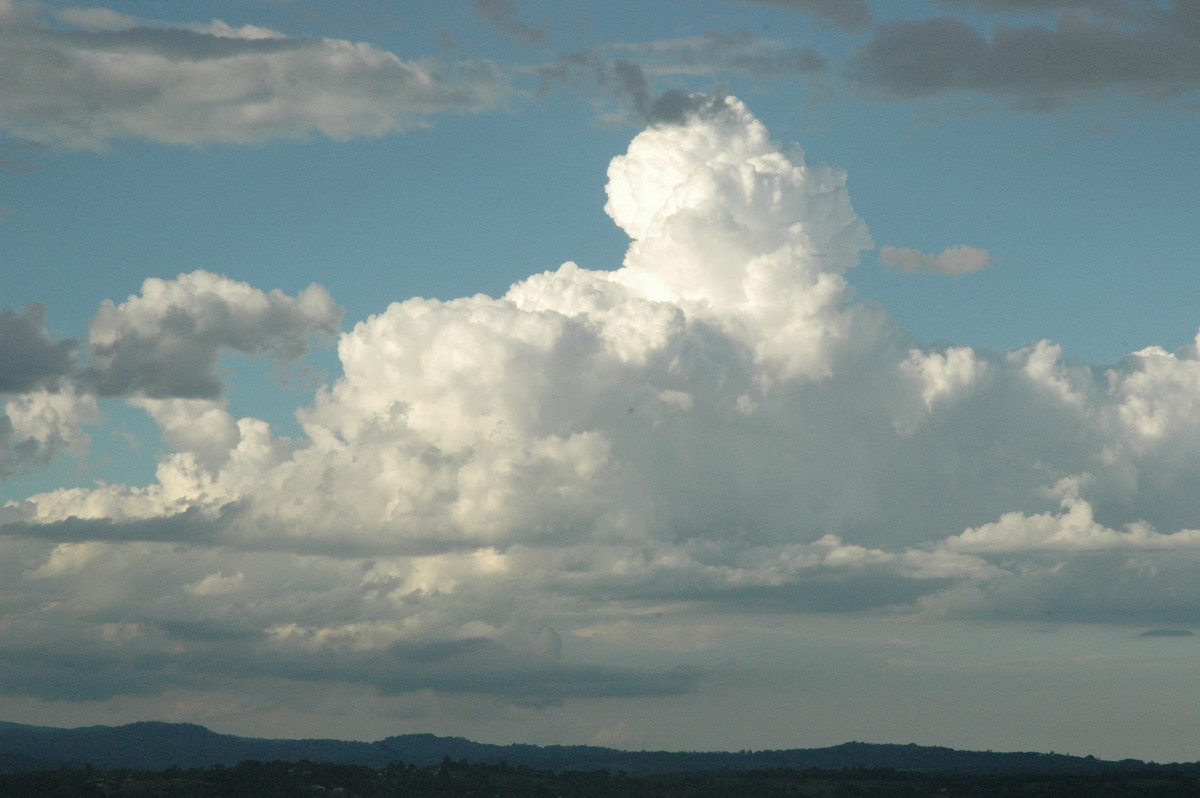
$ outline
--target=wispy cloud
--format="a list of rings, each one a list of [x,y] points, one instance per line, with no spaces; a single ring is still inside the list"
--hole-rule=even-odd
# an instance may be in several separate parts
[[[745,0],[748,2],[798,11],[811,14],[841,29],[852,31],[864,28],[871,22],[872,16],[866,0]]]
[[[152,25],[101,10],[61,12],[56,26],[43,18],[40,5],[9,1],[0,24],[0,55],[10,66],[0,96],[0,127],[10,136],[67,147],[97,148],[114,139],[135,138],[172,143],[249,142],[319,133],[338,139],[382,134],[422,125],[429,116],[446,111],[476,111],[492,107],[510,88],[498,69],[487,62],[406,60],[367,44],[328,38],[294,37],[253,25],[235,28],[219,22],[183,27]]]
[[[925,254],[918,250],[885,246],[881,248],[879,258],[884,265],[897,268],[907,273],[920,272],[959,276],[990,267],[992,260],[990,253],[986,250],[965,245],[958,245],[946,249],[936,255]]]
[[[540,65],[535,69],[544,90],[559,86],[582,87],[588,90],[599,89],[633,112],[638,123],[682,122],[694,103],[707,101],[681,87],[661,89],[655,84],[660,80],[697,76],[715,79],[720,76],[739,75],[760,79],[811,76],[824,70],[827,60],[810,46],[790,44],[742,32],[735,34],[710,33],[704,36],[658,41],[615,43],[560,55],[554,62]]]
[[[509,0],[476,0],[472,7],[474,13],[499,31],[527,42],[536,44],[544,42],[550,30],[548,26],[536,26],[526,23],[519,19],[517,5]]]

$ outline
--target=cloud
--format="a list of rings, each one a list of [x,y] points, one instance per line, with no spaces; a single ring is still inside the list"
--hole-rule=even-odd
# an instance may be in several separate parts
[[[1148,13],[1129,23],[1094,18],[1084,11],[1072,10],[1061,13],[1054,27],[997,25],[988,36],[958,19],[946,17],[890,23],[878,27],[873,38],[853,58],[849,76],[866,88],[889,98],[919,98],[955,92],[974,92],[1009,99],[1018,109],[1054,110],[1069,101],[1119,91],[1160,99],[1200,88],[1200,49],[1196,48],[1200,27],[1192,25],[1181,5],[1166,14]]]
[[[38,390],[18,395],[5,402],[0,417],[0,479],[7,478],[34,466],[45,465],[62,452],[70,452],[79,457],[85,453],[91,439],[84,427],[100,422],[100,411],[93,397],[77,394],[70,387],[57,391]]]
[[[101,396],[124,395],[139,392],[151,398],[213,399],[221,395],[223,386],[216,370],[219,355],[224,349],[249,354],[268,354],[288,361],[307,351],[307,338],[314,334],[335,335],[342,314],[325,289],[313,284],[292,299],[276,289],[268,294],[243,283],[200,270],[169,280],[153,278],[144,281],[141,294],[118,305],[106,300],[89,324],[90,362],[81,379]]]
[[[657,75],[706,75],[729,72],[761,78],[769,78],[817,72],[825,66],[825,59],[809,46],[797,46],[743,32],[732,34],[711,32],[703,36],[646,42],[610,44],[594,50],[598,55],[635,62],[648,72]]]
[[[483,62],[406,61],[366,44],[327,38],[294,37],[252,26],[234,28],[219,22],[182,28],[145,24],[98,8],[57,13],[58,25],[40,18],[40,5],[8,0],[0,26],[0,56],[11,66],[0,94],[0,128],[14,137],[66,147],[97,148],[114,139],[135,138],[176,144],[241,143],[320,133],[338,140],[400,131],[422,124],[427,117],[445,111],[475,111],[492,107],[509,88],[494,66]]]
[[[1132,16],[1157,11],[1157,0],[945,0],[947,4],[969,8],[976,8],[990,12],[1048,12],[1084,9],[1107,16]]]
[[[791,9],[808,13],[826,20],[841,29],[851,31],[862,29],[871,22],[872,17],[868,4],[863,0],[746,0],[755,4]]]
[[[909,357],[899,365],[901,370],[921,385],[921,397],[927,409],[932,410],[937,405],[945,403],[974,390],[990,371],[989,362],[977,356],[969,347],[951,347],[942,352],[923,352],[918,349],[910,350]]]
[[[72,340],[54,341],[45,330],[46,307],[36,303],[27,303],[22,311],[0,308],[0,393],[28,391],[49,383],[67,374],[73,367],[78,342]]]
[[[575,86],[593,84],[632,110],[639,124],[681,123],[702,104],[711,102],[713,98],[678,89],[655,93],[655,79],[677,76],[716,76],[730,73],[765,79],[814,74],[824,69],[827,61],[810,46],[787,44],[748,33],[726,34],[713,32],[703,36],[648,42],[612,44],[564,54],[552,63],[540,65],[536,70],[544,91],[559,85]]]
[[[603,629],[646,628],[701,610],[734,614],[843,613],[1124,623],[1167,628],[1197,623],[1200,496],[1200,369],[1196,341],[1173,353],[1149,347],[1104,370],[1071,360],[1047,340],[1001,354],[959,346],[922,347],[870,302],[855,302],[849,276],[872,239],[849,201],[845,173],[782,148],[736,97],[687,95],[674,115],[642,130],[609,165],[606,211],[631,240],[622,263],[604,272],[567,263],[515,283],[501,296],[398,300],[339,335],[341,374],[296,415],[303,434],[280,438],[264,420],[232,416],[214,367],[222,351],[296,356],[311,334],[336,332],[340,313],[322,288],[291,297],[202,272],[149,282],[124,304],[105,303],[92,323],[86,385],[124,397],[158,424],[166,447],[151,484],[67,488],[32,495],[0,507],[0,576],[10,632],[0,642],[0,682],[21,694],[91,697],[197,689],[247,678],[292,684],[332,682],[394,695],[426,691],[494,696],[499,705],[542,706],[583,697],[681,695],[702,685],[707,642],[693,640],[694,659],[661,641],[620,652],[619,666],[594,659]],[[42,429],[31,404],[22,429]]]
[[[517,5],[509,0],[476,0],[471,9],[479,17],[500,31],[530,43],[538,44],[543,42],[550,29],[545,26],[532,26],[517,19]]]
[[[225,595],[239,592],[242,588],[245,578],[245,573],[239,571],[228,577],[221,572],[209,574],[195,583],[184,586],[184,590],[194,595],[203,596]]]
[[[1186,530],[1164,535],[1141,523],[1130,524],[1125,531],[1109,529],[1095,521],[1092,506],[1080,497],[1081,483],[1088,481],[1077,477],[1065,477],[1047,493],[1060,497],[1061,513],[1044,513],[1031,516],[1016,512],[1005,514],[999,521],[968,529],[962,533],[947,540],[945,544],[950,550],[966,552],[994,552],[1039,549],[1093,551],[1115,549],[1147,550],[1180,548],[1187,549],[1200,549],[1200,530]]]
[[[920,272],[958,276],[970,273],[990,266],[992,260],[988,250],[962,245],[946,248],[938,255],[929,255],[914,249],[908,249],[885,246],[881,248],[879,257],[881,262],[887,266],[898,268],[908,274]]]

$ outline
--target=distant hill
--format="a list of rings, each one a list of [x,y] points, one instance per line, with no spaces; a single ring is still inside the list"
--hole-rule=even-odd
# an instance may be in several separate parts
[[[219,734],[199,725],[144,722],[115,727],[100,726],[65,729],[0,722],[0,772],[17,772],[88,764],[102,769],[126,768],[153,770],[231,765],[244,761],[312,761],[381,768],[394,761],[421,766],[438,764],[445,759],[556,771],[624,771],[632,775],[708,771],[743,771],[787,768],[794,769],[890,768],[902,771],[973,774],[1094,774],[1165,769],[1200,776],[1200,763],[1161,765],[1132,759],[1111,761],[1057,754],[976,752],[939,747],[852,742],[827,748],[742,752],[695,752],[627,751],[591,746],[490,745],[461,738],[421,734],[399,735],[372,743],[314,739],[300,740],[251,738]]]

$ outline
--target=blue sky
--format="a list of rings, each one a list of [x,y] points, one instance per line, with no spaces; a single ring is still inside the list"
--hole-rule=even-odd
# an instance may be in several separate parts
[[[0,1],[0,270],[0,614],[0,718],[58,725],[182,719],[241,734],[360,737],[426,730],[490,740],[688,749],[797,747],[862,740],[1194,760],[1200,431],[1194,215],[1200,201],[1194,138],[1200,77],[1200,20],[1190,4],[1133,0],[573,2],[327,3],[303,0],[75,5]]]

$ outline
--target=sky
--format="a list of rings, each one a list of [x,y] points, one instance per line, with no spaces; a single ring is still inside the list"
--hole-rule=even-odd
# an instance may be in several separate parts
[[[1200,204],[1200,5],[1182,0],[455,0],[440,3],[133,0],[100,5],[0,0],[0,720],[58,726],[180,720],[239,735],[363,739],[423,731],[496,743],[595,744],[631,749],[724,750],[818,747],[854,740],[1180,761],[1200,760],[1200,318],[1195,213]]]

